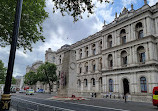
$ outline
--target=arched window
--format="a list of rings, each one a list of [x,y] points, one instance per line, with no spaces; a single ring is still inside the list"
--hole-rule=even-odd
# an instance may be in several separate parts
[[[126,51],[122,51],[121,54],[121,60],[122,66],[126,66],[127,64],[127,52]]]
[[[93,78],[91,79],[92,85],[94,88],[95,86],[95,79]]]
[[[112,68],[113,66],[113,61],[112,54],[109,54],[108,57],[108,64],[109,68]]]
[[[112,47],[112,35],[109,35],[107,39],[107,40],[108,45],[107,43],[109,49],[110,48]]]
[[[95,72],[96,68],[96,64],[94,59],[92,62],[93,71]]]
[[[136,24],[136,37],[139,39],[144,37],[143,32],[143,26],[141,22],[140,22]]]
[[[141,91],[142,92],[147,92],[147,85],[146,78],[145,77],[141,77],[140,79]]]
[[[138,55],[138,62],[143,63],[145,63],[145,50],[143,46],[139,46],[141,47],[138,47],[137,51]]]
[[[84,79],[84,85],[86,88],[88,84],[87,79]]]
[[[109,92],[113,92],[113,80],[111,79],[109,79]]]
[[[77,83],[78,85],[78,87],[81,87],[81,80],[79,78]]]
[[[125,29],[123,29],[120,31],[121,43],[124,44],[126,43],[126,33]]]

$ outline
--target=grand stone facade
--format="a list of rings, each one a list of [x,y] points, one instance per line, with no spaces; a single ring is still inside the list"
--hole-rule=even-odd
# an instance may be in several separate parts
[[[73,86],[75,90],[72,91],[72,94],[75,94],[79,96],[90,96],[90,93],[95,93],[99,96],[107,94],[112,94],[112,97],[121,97],[125,94],[128,94],[129,99],[134,100],[149,101],[151,100],[152,90],[154,86],[158,86],[158,24],[158,3],[151,7],[148,5],[146,0],[144,0],[144,5],[140,9],[134,10],[131,4],[131,11],[124,8],[118,17],[116,13],[114,21],[108,25],[104,25],[102,30],[86,38],[71,45],[64,45],[54,54],[55,62],[58,68],[57,72],[59,79],[61,76],[65,53],[69,51],[75,51],[75,63],[69,59],[68,70],[72,69],[75,71],[69,72],[69,78],[76,74],[76,78],[71,81],[71,84],[77,84]],[[58,82],[58,89],[62,90],[61,87],[61,78]]]

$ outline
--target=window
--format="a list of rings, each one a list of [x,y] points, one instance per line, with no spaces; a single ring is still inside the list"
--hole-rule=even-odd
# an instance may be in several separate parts
[[[125,44],[126,42],[126,33],[125,29],[122,29],[120,33],[121,41],[122,44]]]
[[[100,65],[99,69],[102,70],[102,58],[100,58],[99,61],[99,67]]]
[[[109,79],[109,92],[113,92],[113,80],[111,79]]]
[[[78,82],[78,86],[81,87],[81,80],[79,78]]]
[[[82,73],[82,67],[80,67],[80,73]]]
[[[126,66],[127,64],[127,52],[126,51],[122,51],[121,54],[122,63],[121,61],[122,65],[122,66]]]
[[[88,57],[88,51],[86,51],[86,57]]]
[[[60,77],[60,70],[58,76]]]
[[[85,50],[86,52],[86,57],[88,57],[88,45]]]
[[[108,57],[108,64],[109,68],[112,68],[113,66],[113,61],[111,53]]]
[[[61,64],[61,59],[59,59],[59,63]]]
[[[145,50],[143,46],[139,46],[141,47],[138,47],[137,51],[138,55],[138,62],[143,63],[145,63]]]
[[[87,74],[88,70],[88,63],[86,61],[85,66],[85,71]]]
[[[93,66],[93,70],[95,73],[96,68],[95,63]]]
[[[92,80],[92,85],[94,88],[95,84],[95,79],[94,78],[90,79]]]
[[[88,72],[88,66],[86,66],[86,72]]]
[[[146,78],[145,77],[141,77],[140,80],[141,88],[141,92],[147,92],[147,87]]]
[[[112,46],[112,35],[109,35],[107,40],[108,46],[108,48],[111,48]]]
[[[101,90],[102,86],[102,77],[100,77],[99,80],[99,90]]]
[[[85,85],[83,86],[87,87],[88,84],[87,79],[84,79],[84,83]]]
[[[93,49],[93,55],[97,54],[96,53],[96,49]]]
[[[80,53],[80,60],[82,57],[82,53]]]
[[[144,37],[143,32],[143,26],[141,22],[140,22],[136,24],[136,36],[139,40],[140,39]]]

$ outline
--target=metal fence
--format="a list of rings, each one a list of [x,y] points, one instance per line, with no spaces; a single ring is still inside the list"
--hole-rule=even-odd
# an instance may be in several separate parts
[[[42,104],[34,102],[20,101],[13,99],[11,101],[11,107],[17,111],[73,111],[75,110],[66,109],[53,106]]]

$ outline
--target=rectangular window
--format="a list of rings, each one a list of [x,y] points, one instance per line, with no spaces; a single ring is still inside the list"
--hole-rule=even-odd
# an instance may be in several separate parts
[[[113,61],[111,59],[109,62],[109,67],[112,67],[113,65]]]
[[[86,57],[88,57],[88,51],[86,51]]]
[[[80,68],[80,73],[82,73],[82,68]]]
[[[141,53],[140,54],[140,62],[145,63],[145,52]]]
[[[122,44],[125,44],[126,42],[126,36],[122,37]]]
[[[88,72],[88,66],[86,66],[86,72]]]
[[[95,65],[93,65],[93,71],[95,71]]]
[[[123,57],[123,65],[127,65],[127,56],[125,57]]]
[[[109,48],[113,47],[112,46],[112,41],[110,41],[109,44]]]
[[[80,53],[80,60],[82,57],[82,53]]]

